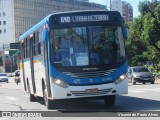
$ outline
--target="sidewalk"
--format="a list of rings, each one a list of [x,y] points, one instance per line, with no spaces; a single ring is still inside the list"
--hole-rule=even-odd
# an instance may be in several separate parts
[[[156,83],[160,83],[160,79],[156,79],[155,82]]]

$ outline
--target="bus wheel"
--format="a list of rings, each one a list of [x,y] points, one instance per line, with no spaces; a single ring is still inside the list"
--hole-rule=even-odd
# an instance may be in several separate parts
[[[35,102],[36,101],[36,97],[32,94],[29,94],[29,98],[30,102]]]
[[[27,85],[29,97],[29,101],[32,102],[36,101],[36,97],[32,94],[31,93],[31,92],[28,80],[27,81]]]
[[[115,101],[116,95],[108,95],[110,96],[105,96],[104,100],[105,104],[105,105],[109,106],[113,106],[115,103]]]
[[[55,101],[48,99],[48,96],[47,89],[43,89],[43,95],[44,103],[47,109],[49,109],[53,108],[53,102]]]
[[[29,97],[29,101],[32,102],[36,101],[36,97],[32,94],[31,95],[31,91],[28,80],[27,81],[27,85]]]

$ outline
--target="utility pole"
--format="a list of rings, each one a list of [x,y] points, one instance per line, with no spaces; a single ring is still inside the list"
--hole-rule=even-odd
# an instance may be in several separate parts
[[[12,61],[13,59],[11,55],[11,77],[12,75],[12,64],[13,66]]]
[[[110,0],[110,10],[112,10],[112,3],[111,2],[113,1]]]
[[[5,45],[3,43],[3,73],[5,73]]]

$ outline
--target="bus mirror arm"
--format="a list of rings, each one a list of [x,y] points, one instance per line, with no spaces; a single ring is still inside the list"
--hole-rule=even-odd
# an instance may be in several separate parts
[[[44,29],[42,32],[42,41],[45,43],[49,42],[48,41],[48,29]]]
[[[123,38],[126,40],[128,37],[128,31],[126,27],[124,25],[122,28],[123,34]]]

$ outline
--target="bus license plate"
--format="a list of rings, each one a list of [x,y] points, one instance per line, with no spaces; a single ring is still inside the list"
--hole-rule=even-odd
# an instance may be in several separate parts
[[[94,88],[96,89],[86,89],[85,92],[86,90],[86,94],[93,94],[98,92],[98,88]]]

